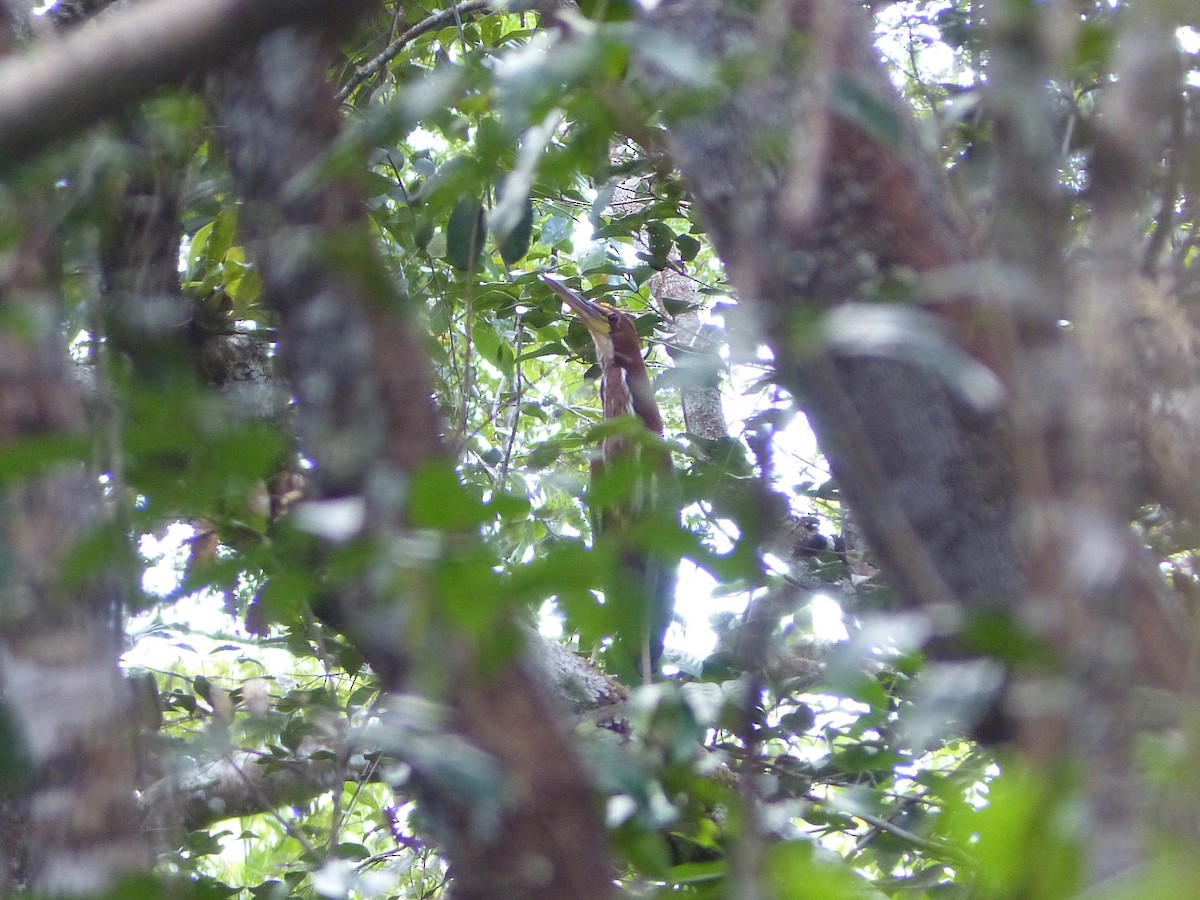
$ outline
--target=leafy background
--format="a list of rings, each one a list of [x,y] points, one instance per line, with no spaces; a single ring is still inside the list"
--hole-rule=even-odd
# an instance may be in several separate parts
[[[729,850],[750,829],[772,835],[760,862],[771,897],[1058,897],[1075,888],[1079,865],[1070,784],[1053,783],[943,727],[945,694],[918,687],[923,660],[894,610],[898,601],[878,577],[853,576],[834,546],[845,512],[794,400],[772,382],[772,365],[739,312],[682,181],[657,152],[664,139],[656,98],[642,95],[626,76],[638,36],[623,2],[583,4],[567,42],[538,29],[536,13],[462,7],[459,22],[415,35],[387,65],[360,80],[354,70],[440,8],[417,2],[384,7],[346,46],[342,73],[349,125],[340,167],[357,166],[388,276],[422,324],[461,487],[444,471],[413,484],[411,520],[425,529],[477,528],[487,540],[481,563],[443,562],[455,624],[486,643],[502,610],[523,609],[526,620],[589,654],[599,637],[625,626],[595,600],[610,561],[592,551],[584,492],[601,427],[590,339],[537,276],[549,269],[632,312],[644,341],[685,496],[684,528],[659,540],[685,567],[669,649],[673,678],[634,693],[626,735],[581,724],[578,735],[604,792],[624,888],[632,895],[734,896],[738,876]],[[339,787],[268,811],[163,834],[162,873],[186,875],[197,896],[437,897],[447,882],[446,864],[422,838],[422,809],[403,794],[404,771],[380,736],[377,750],[348,749],[341,737],[370,725],[381,698],[355,647],[310,614],[322,590],[363,569],[365,548],[348,544],[319,571],[311,565],[312,534],[271,510],[265,486],[286,470],[304,484],[286,405],[263,415],[250,394],[223,405],[176,373],[149,380],[98,339],[97,254],[133,144],[114,126],[66,148],[28,178],[52,180],[66,240],[63,265],[75,359],[109,377],[119,413],[101,411],[94,446],[31,441],[2,448],[0,479],[12,480],[57,459],[97,454],[108,461],[119,520],[81,546],[71,564],[82,573],[111,557],[127,532],[143,537],[124,574],[139,587],[126,671],[143,681],[160,722],[152,742],[176,772],[228,757],[269,770],[325,762],[337,769]],[[185,160],[180,271],[204,328],[258,344],[264,369],[274,366],[274,323],[241,237],[238,205],[196,99],[180,92],[155,99],[140,115],[165,151]],[[881,3],[876,36],[893,78],[938,143],[960,199],[971,210],[987,203],[990,134],[977,104],[984,49],[968,2]],[[717,437],[686,433],[671,365],[682,313],[693,311],[726,338],[721,382],[731,433]],[[1096,83],[1106,77],[1114,42],[1110,4],[1084,5],[1069,82],[1055,86],[1071,126],[1061,179],[1079,192]],[[1145,534],[1167,570],[1189,571],[1194,534],[1146,509]],[[412,732],[485,802],[495,786],[412,709]],[[734,650],[752,609],[769,617],[770,652],[760,676]],[[663,269],[681,271],[695,286],[695,308],[654,296],[650,280]],[[1146,767],[1166,784],[1188,763],[1187,751],[1148,741]],[[807,545],[772,530],[781,505],[806,527]],[[738,708],[748,678],[762,677],[761,709]]]

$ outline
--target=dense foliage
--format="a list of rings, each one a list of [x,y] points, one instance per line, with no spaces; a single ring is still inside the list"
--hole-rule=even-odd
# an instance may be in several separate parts
[[[1074,760],[1052,770],[973,740],[1003,677],[995,667],[925,667],[929,624],[866,548],[793,393],[778,385],[773,359],[714,251],[688,185],[666,151],[670,98],[630,73],[648,56],[698,84],[713,76],[704,60],[648,43],[628,3],[611,1],[558,12],[465,2],[452,11],[419,2],[376,4],[341,43],[333,78],[345,124],[320,176],[352,182],[368,200],[371,248],[326,246],[390,313],[418,325],[452,465],[427,465],[403,485],[407,543],[352,538],[364,512],[347,497],[311,497],[313,434],[298,433],[291,371],[280,364],[278,305],[268,298],[251,224],[207,96],[194,85],[171,89],[5,174],[0,224],[6,254],[24,252],[32,199],[56,241],[62,332],[88,401],[89,438],[62,434],[9,440],[0,447],[0,483],[10,485],[76,460],[98,472],[109,514],[76,544],[63,569],[67,585],[103,569],[127,587],[125,674],[139,699],[138,785],[157,854],[156,878],[201,897],[450,897],[454,878],[437,842],[444,824],[409,782],[413,769],[455,785],[485,828],[509,798],[484,753],[444,730],[440,701],[453,651],[416,653],[404,696],[389,696],[328,599],[379,573],[382,560],[419,559],[425,568],[388,570],[397,599],[420,577],[436,585],[437,612],[413,604],[404,623],[415,645],[452,631],[498,670],[538,631],[624,681],[603,704],[566,697],[561,712],[603,802],[616,880],[629,896],[832,897],[1063,897],[1090,882]],[[633,625],[603,599],[619,560],[593,546],[588,510],[589,461],[613,429],[653,443],[632,421],[602,421],[591,340],[539,277],[547,271],[635,316],[682,487],[682,518],[638,537],[682,572],[662,679],[640,686],[604,648]],[[968,0],[874,3],[876,48],[985,243],[997,180],[995,121],[980,99],[995,47],[984,10]],[[1064,18],[1038,20],[1060,63],[1048,90],[1068,259],[1087,255],[1097,108],[1110,87],[1125,3],[1064,3]],[[1161,183],[1141,197],[1144,268],[1185,303],[1195,298],[1195,59],[1200,37],[1180,12],[1173,133],[1148,135]],[[1164,798],[1166,832],[1193,794],[1194,735],[1182,727],[1141,737],[1137,793]],[[1181,510],[1139,496],[1127,515],[1183,600],[1194,597],[1194,531]],[[986,647],[1005,663],[1045,658],[1047,648],[1009,621],[991,621]],[[144,226],[164,238],[189,316],[176,321],[162,296]],[[1183,896],[1197,871],[1184,853],[1157,870],[1162,889],[1116,896]],[[689,427],[684,405],[706,391],[719,393],[728,427]],[[19,785],[28,773],[15,736],[0,718],[0,780]],[[907,303],[913,286],[883,279],[866,300]],[[853,94],[838,100],[886,132],[888,116]],[[119,888],[121,896],[158,896],[157,881]],[[816,343],[823,332],[818,310],[806,312]],[[144,211],[158,199],[169,228]]]

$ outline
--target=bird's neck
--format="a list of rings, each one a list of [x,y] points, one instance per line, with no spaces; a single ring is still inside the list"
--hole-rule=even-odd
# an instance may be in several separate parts
[[[638,353],[628,357],[618,352],[609,357],[600,356],[601,369],[600,390],[605,417],[610,418],[630,414],[636,415],[648,429],[660,435],[664,433],[663,423],[654,398],[653,389],[644,361]]]

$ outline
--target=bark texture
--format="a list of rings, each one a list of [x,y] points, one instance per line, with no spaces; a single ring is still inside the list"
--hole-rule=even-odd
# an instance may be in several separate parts
[[[912,601],[968,614],[995,613],[1021,621],[1056,657],[1048,669],[1024,674],[1016,730],[1004,730],[1039,767],[1084,760],[1093,810],[1088,879],[1101,881],[1142,862],[1140,792],[1132,790],[1133,684],[1140,679],[1176,690],[1193,683],[1195,649],[1186,617],[1173,617],[1161,580],[1128,526],[1136,480],[1125,454],[1136,439],[1127,409],[1129,373],[1147,373],[1157,343],[1129,301],[1138,262],[1138,192],[1130,187],[1129,170],[1149,165],[1137,151],[1162,119],[1172,85],[1168,30],[1150,14],[1127,33],[1123,53],[1140,56],[1122,76],[1110,127],[1127,118],[1136,124],[1097,145],[1097,187],[1114,182],[1097,207],[1097,246],[1103,248],[1102,285],[1074,285],[1064,264],[1066,211],[1045,99],[1053,69],[1040,40],[1054,25],[1040,7],[987,3],[990,41],[987,103],[996,134],[995,256],[985,261],[953,203],[942,171],[875,58],[867,18],[851,4],[813,0],[736,5],[707,0],[674,0],[645,16],[651,36],[642,76],[666,98],[673,150],[739,295],[759,317],[783,382],[801,398],[845,495],[890,577]],[[1146,419],[1152,475],[1179,468],[1162,448],[1190,400],[1178,390]],[[924,308],[928,315],[852,305],[885,296],[884,288]],[[693,66],[658,66],[653,49],[690,48]],[[1187,340],[1176,336],[1158,361],[1186,352]],[[1065,318],[1078,324],[1077,342],[1057,325]]]
[[[168,774],[147,785],[138,798],[144,827],[152,832],[174,826],[196,831],[231,818],[267,812],[291,804],[299,804],[342,787],[347,780],[382,781],[386,771],[374,758],[367,760],[366,753],[378,749],[370,734],[330,727],[326,733],[309,736],[297,749],[294,758],[281,761],[277,756],[265,761],[262,752],[241,751],[194,767],[179,767],[179,760],[171,760]],[[562,645],[529,632],[530,664],[544,690],[561,701],[561,707],[579,721],[593,722],[600,728],[619,722],[623,728],[630,694],[626,687]],[[5,834],[4,806],[0,803],[0,836]]]
[[[0,501],[0,699],[16,728],[28,766],[16,806],[28,817],[24,837],[30,886],[49,895],[97,894],[110,890],[122,874],[149,869],[150,857],[134,802],[135,763],[130,700],[118,667],[124,596],[119,554],[81,564],[73,557],[82,541],[104,527],[106,518],[97,478],[78,463],[45,466],[26,479],[4,485]],[[55,281],[49,274],[52,240],[46,211],[27,201],[24,238],[0,265],[0,310],[8,327],[0,330],[0,446],[22,443],[71,446],[86,445],[83,400],[73,377],[56,314]]]
[[[594,791],[544,691],[540,675],[518,659],[491,664],[441,616],[428,559],[406,554],[405,487],[431,465],[447,464],[425,356],[416,326],[396,296],[378,286],[386,282],[373,251],[362,198],[355,184],[332,167],[341,118],[326,78],[327,50],[319,36],[286,30],[264,41],[257,50],[212,80],[210,93],[233,174],[244,199],[253,249],[261,265],[266,290],[279,318],[281,359],[299,400],[298,421],[303,449],[315,462],[315,502],[339,499],[362,503],[367,511],[362,530],[354,537],[397,548],[392,563],[363,580],[339,589],[336,616],[391,691],[430,690],[429,673],[442,673],[432,691],[448,708],[447,728],[483,754],[484,767],[497,771],[501,794],[488,804],[417,762],[414,787],[453,867],[456,897],[584,898],[610,896],[612,890],[605,836]],[[463,550],[474,539],[446,537]]]
[[[351,1],[332,5],[324,0],[212,0],[201,5],[184,0],[150,0],[106,15],[70,33],[63,40],[44,43],[27,54],[10,56],[0,63],[0,150],[8,160],[36,153],[51,141],[65,137],[165,85],[176,84],[219,63],[238,47],[245,47],[273,29],[295,22],[334,22],[355,5]]]
[[[843,489],[900,589],[916,601],[975,610],[1013,609],[1023,583],[1012,541],[1012,509],[1001,413],[994,402],[977,398],[970,384],[989,375],[960,350],[952,371],[925,364],[916,349],[923,341],[954,356],[956,339],[982,359],[993,355],[968,295],[935,296],[925,304],[941,317],[910,318],[894,327],[882,320],[860,340],[839,340],[839,332],[813,314],[872,297],[885,283],[908,283],[921,297],[920,278],[966,263],[971,257],[965,224],[951,202],[943,176],[875,59],[865,18],[848,4],[801,2],[735,8],[707,0],[666,3],[646,18],[658,41],[686,39],[696,59],[711,61],[710,84],[681,84],[648,58],[642,68],[645,78],[669,99],[673,154],[693,190],[718,251],[743,301],[751,305],[776,356],[782,382],[803,401]],[[739,66],[751,73],[732,90],[720,85],[718,71]]]

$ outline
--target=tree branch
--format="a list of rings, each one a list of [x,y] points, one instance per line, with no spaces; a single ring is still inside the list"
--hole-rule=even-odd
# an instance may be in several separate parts
[[[258,814],[289,804],[298,804],[340,787],[347,778],[366,778],[378,780],[378,767],[371,766],[361,755],[351,759],[349,767],[343,763],[344,741],[336,740],[305,746],[310,756],[283,760],[262,753],[238,751],[196,768],[170,775],[153,784],[138,797],[145,828],[152,831],[179,825],[189,830],[200,829],[230,818]]]
[[[410,43],[418,37],[430,31],[453,22],[458,22],[462,17],[475,12],[487,10],[490,5],[490,0],[468,0],[458,5],[435,13],[401,33],[385,50],[369,61],[356,69],[350,81],[336,93],[338,102],[344,102],[354,90],[380,71]]]
[[[165,85],[178,84],[188,76],[220,64],[236,51],[282,25],[307,21],[329,23],[348,19],[362,6],[361,0],[332,4],[322,0],[149,0],[142,4],[97,19],[59,41],[48,42],[25,54],[0,61],[0,155],[8,159],[27,157],[53,141],[66,136]]]
[[[5,558],[0,574],[0,711],[20,739],[6,742],[5,757],[25,756],[18,803],[1,794],[5,832],[23,831],[9,822],[12,809],[28,814],[26,840],[32,887],[47,896],[104,894],[126,873],[148,871],[151,860],[134,805],[133,729],[128,690],[116,663],[122,639],[116,613],[127,600],[121,551],[93,561],[86,573],[67,574],[82,542],[108,521],[108,506],[95,476],[79,460],[50,464],[0,487],[0,542]],[[0,328],[0,444],[5,450],[29,440],[84,441],[85,418],[82,394],[74,380],[59,322],[59,286],[52,278],[53,218],[40,198],[25,193],[18,228],[0,284],[6,316]],[[10,867],[22,846],[0,848],[0,892]],[[23,755],[9,749],[20,744]]]
[[[355,746],[343,727],[329,733],[307,737],[296,756],[282,759],[251,750],[238,750],[199,766],[177,770],[169,764],[172,773],[148,786],[137,799],[145,828],[153,831],[178,825],[193,831],[230,818],[263,813],[284,805],[300,803],[337,788],[347,779],[380,781],[379,767],[365,757],[363,746]],[[630,694],[624,686],[560,644],[528,632],[531,663],[546,691],[561,700],[561,708],[577,722],[589,722],[601,728],[610,720],[623,718]]]
[[[432,378],[420,334],[398,299],[384,294],[392,280],[380,271],[358,183],[330,171],[326,163],[342,129],[319,36],[298,29],[277,33],[213,79],[209,94],[219,118],[223,140],[254,238],[250,244],[262,268],[265,292],[280,321],[280,357],[297,397],[302,448],[313,461],[314,501],[352,498],[364,506],[360,536],[399,549],[412,537],[404,498],[409,481],[448,461],[441,435],[443,425],[432,400]],[[428,760],[414,764],[413,787],[455,869],[455,895],[470,899],[514,895],[528,898],[605,897],[613,893],[606,838],[594,788],[535,669],[523,658],[484,662],[478,646],[454,625],[427,555],[399,552],[388,562],[394,569],[357,579],[339,593],[334,613],[389,691],[426,693],[449,711],[446,730],[496,770],[507,796],[493,829],[479,829],[478,800]],[[470,535],[446,534],[446,543],[462,552],[473,545]],[[497,625],[519,640],[517,623],[500,619]]]

